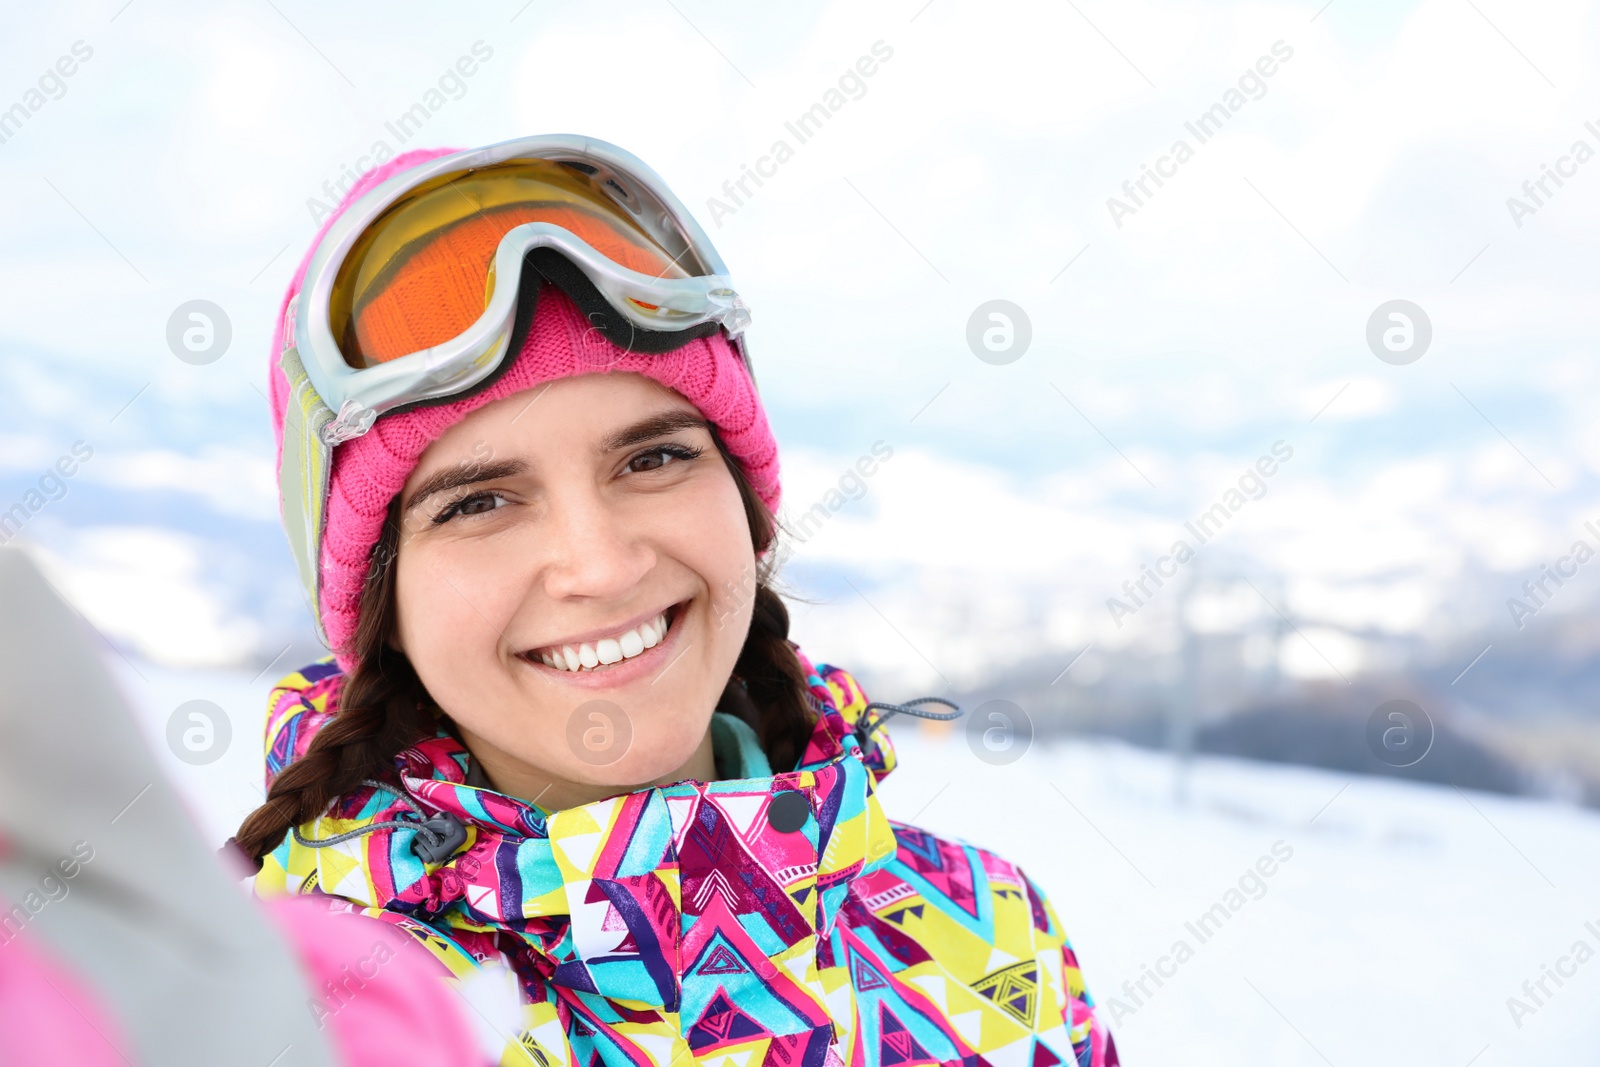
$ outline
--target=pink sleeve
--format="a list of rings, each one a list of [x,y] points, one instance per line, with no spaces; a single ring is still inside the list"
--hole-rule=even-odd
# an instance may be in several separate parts
[[[466,1004],[441,980],[447,972],[423,947],[394,926],[365,916],[330,913],[311,900],[292,899],[269,902],[268,913],[287,937],[307,979],[308,1009],[331,1036],[343,1067],[486,1067],[488,1061],[480,1052],[465,1016]],[[75,1067],[126,1067],[131,1047],[97,994],[24,932],[0,941],[0,1032],[5,1038],[0,1063],[71,1064]]]
[[[467,1003],[444,982],[449,973],[422,945],[390,923],[361,915],[332,913],[311,898],[290,898],[266,902],[272,919],[283,929],[300,960],[312,995],[309,1007],[320,1026],[330,1030],[344,1067],[397,1067],[406,1063],[436,1067],[484,1067],[489,1062],[481,1053],[466,1017]]]
[[[125,1067],[124,1050],[131,1048],[97,995],[50,958],[46,949],[23,931],[0,941],[0,1034],[4,1035],[5,1050],[0,1059],[23,1064],[70,1064],[76,1067]]]

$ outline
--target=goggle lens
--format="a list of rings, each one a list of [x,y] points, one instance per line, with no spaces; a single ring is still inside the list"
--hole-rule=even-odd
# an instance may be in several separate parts
[[[700,277],[711,273],[682,239],[676,251],[668,247],[672,231],[651,232],[639,219],[670,227],[665,211],[617,178],[592,175],[589,165],[540,159],[519,159],[435,178],[406,193],[364,229],[337,271],[330,300],[330,324],[347,365],[365,368],[443,343],[465,332],[482,314],[493,292],[495,251],[511,228],[534,221],[562,226],[620,266],[648,275],[666,278]]]

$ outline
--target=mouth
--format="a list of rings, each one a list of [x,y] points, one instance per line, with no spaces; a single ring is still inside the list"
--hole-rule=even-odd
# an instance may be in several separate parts
[[[529,650],[521,654],[522,659],[558,672],[585,675],[606,673],[621,665],[644,659],[652,659],[651,652],[661,647],[667,640],[673,624],[681,615],[686,603],[679,603],[669,607],[651,617],[610,634],[590,637],[586,640],[570,640]]]

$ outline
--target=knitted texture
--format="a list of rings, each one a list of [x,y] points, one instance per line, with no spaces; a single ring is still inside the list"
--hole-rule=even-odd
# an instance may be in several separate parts
[[[356,630],[361,589],[391,499],[401,489],[426,447],[469,413],[494,401],[557,379],[593,373],[636,372],[682,394],[713,424],[766,506],[776,512],[780,497],[777,445],[751,379],[729,341],[719,332],[660,355],[629,353],[604,337],[560,290],[547,286],[541,293],[532,326],[512,365],[487,389],[458,401],[380,417],[368,433],[334,448],[320,557],[321,596],[317,607],[326,636],[343,670],[354,668],[348,645]],[[311,256],[329,227],[359,197],[394,174],[458,149],[436,149],[408,152],[361,176],[324,224],[299,264],[280,309],[269,360],[270,397],[275,437],[280,458],[289,386],[278,363],[287,308],[300,292]]]

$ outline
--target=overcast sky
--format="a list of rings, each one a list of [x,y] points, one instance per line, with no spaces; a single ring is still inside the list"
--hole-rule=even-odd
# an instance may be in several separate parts
[[[807,650],[909,686],[961,682],[1020,658],[1158,641],[1153,612],[1121,617],[1108,605],[1215,503],[1229,516],[1200,554],[1282,580],[1279,603],[1317,645],[1284,650],[1290,673],[1331,675],[1372,665],[1371,631],[1433,635],[1510,626],[1506,599],[1586,533],[1600,462],[1600,369],[1595,360],[1600,128],[1595,5],[1584,2],[1029,3],[861,2],[759,7],[670,0],[569,9],[518,0],[445,13],[435,4],[313,5],[294,0],[193,4],[114,0],[32,6],[13,13],[0,46],[0,286],[0,511],[19,501],[78,440],[94,453],[24,530],[95,623],[132,653],[177,664],[265,660],[304,622],[276,514],[263,384],[272,316],[326,194],[368,156],[426,145],[473,146],[533,133],[580,132],[616,142],[649,160],[708,227],[754,311],[751,351],[782,444],[791,519],[820,501],[827,516],[790,560],[790,584],[818,601],[799,612]],[[216,362],[191,366],[167,347],[168,318],[195,298],[223,308],[233,338]],[[1423,310],[1432,340],[1413,363],[1381,361],[1367,342],[1373,312],[1396,299]],[[1010,363],[981,360],[967,340],[974,313],[994,299],[1020,307],[1032,340]],[[858,487],[845,473],[879,441],[893,453]],[[1232,506],[1228,493],[1278,443],[1280,460]],[[1580,588],[1550,611],[1587,602]]]

